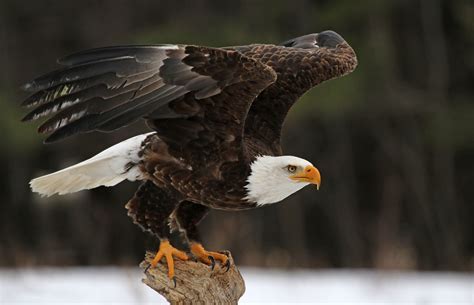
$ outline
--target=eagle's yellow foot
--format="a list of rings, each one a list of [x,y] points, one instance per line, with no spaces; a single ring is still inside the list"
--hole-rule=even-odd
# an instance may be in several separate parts
[[[229,270],[230,266],[230,262],[229,258],[225,255],[217,252],[213,252],[205,250],[201,243],[193,243],[190,248],[193,255],[202,262],[208,265],[210,265],[212,270],[214,269],[216,260],[220,261],[223,267],[226,267],[226,272]]]
[[[175,274],[174,269],[174,261],[173,256],[174,256],[182,260],[188,260],[188,257],[185,252],[179,250],[173,247],[168,240],[161,240],[159,250],[148,268],[144,271],[146,272],[150,266],[154,268],[163,257],[165,257],[167,262],[168,270],[168,277],[174,281],[176,287],[176,281],[174,277]]]

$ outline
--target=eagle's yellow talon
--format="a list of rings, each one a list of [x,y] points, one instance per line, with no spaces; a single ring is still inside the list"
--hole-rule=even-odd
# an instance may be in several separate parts
[[[168,240],[161,241],[159,250],[156,254],[150,265],[153,269],[157,265],[160,260],[164,257],[166,258],[168,269],[168,278],[173,279],[175,274],[174,269],[174,260],[173,255],[179,259],[184,260],[188,260],[188,256],[184,252],[179,250],[175,248],[170,244]]]
[[[216,252],[209,251],[205,250],[201,243],[193,243],[190,248],[194,256],[202,262],[206,264],[211,266],[213,270],[214,268],[215,262],[216,260],[220,261],[222,266],[227,266],[229,263],[229,259],[226,255]]]

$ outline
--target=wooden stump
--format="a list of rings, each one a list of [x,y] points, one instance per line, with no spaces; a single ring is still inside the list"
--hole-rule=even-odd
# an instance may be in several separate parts
[[[155,268],[150,268],[145,272],[146,277],[142,281],[147,285],[162,295],[172,304],[236,304],[245,291],[245,284],[243,279],[234,262],[230,252],[226,251],[225,254],[230,258],[230,268],[226,273],[226,268],[217,263],[213,271],[208,265],[206,265],[200,262],[196,262],[191,259],[187,261],[183,261],[175,259],[175,268],[176,288],[173,283],[168,277],[166,264],[163,259]],[[141,262],[140,267],[144,270],[149,266],[154,257],[154,253],[147,252],[145,256],[145,260]]]

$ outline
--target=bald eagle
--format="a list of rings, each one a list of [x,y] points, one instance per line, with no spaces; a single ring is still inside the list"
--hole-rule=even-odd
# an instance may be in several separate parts
[[[355,52],[340,35],[332,31],[325,31],[291,39],[279,45],[259,44],[218,48],[190,45],[154,45],[109,47],[83,51],[58,60],[62,68],[38,78],[24,85],[24,89],[33,93],[23,102],[23,106],[35,108],[22,119],[28,121],[51,115],[38,129],[40,133],[51,133],[45,142],[54,142],[76,134],[95,131],[112,132],[142,118],[154,132],[136,136],[113,146],[85,161],[54,173],[34,179],[30,183],[33,191],[45,196],[70,193],[100,186],[113,186],[124,180],[143,181],[133,197],[126,205],[129,217],[144,230],[159,238],[160,246],[151,267],[165,257],[170,279],[174,279],[174,258],[186,260],[188,255],[169,244],[170,226],[181,231],[189,245],[190,251],[198,260],[213,267],[216,261],[229,268],[229,258],[222,253],[209,251],[203,247],[196,226],[210,209],[233,210],[251,209],[280,201],[307,185],[313,184],[319,187],[321,179],[319,170],[308,161],[297,157],[281,155],[280,136],[283,122],[291,106],[308,90],[324,81],[345,75],[353,71],[357,64]]]

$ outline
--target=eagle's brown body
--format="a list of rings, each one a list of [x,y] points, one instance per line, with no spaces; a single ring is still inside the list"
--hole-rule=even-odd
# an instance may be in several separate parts
[[[236,122],[236,136],[221,140],[220,145],[216,145],[216,135],[219,131],[219,127],[228,129],[233,124],[213,125],[202,124],[199,120],[190,122],[188,117],[200,111],[210,113],[203,108],[227,107],[228,101],[236,99],[235,95],[246,94],[254,97],[257,93],[241,87],[228,89],[226,93],[232,95],[232,99],[223,94],[196,101],[189,92],[183,99],[172,102],[174,109],[179,109],[186,119],[177,118],[164,120],[149,120],[148,124],[157,131],[161,139],[174,139],[184,137],[197,140],[194,148],[202,151],[203,164],[199,164],[199,169],[194,169],[196,162],[188,162],[185,153],[180,159],[181,151],[170,151],[167,144],[156,136],[152,136],[148,139],[144,151],[146,161],[141,167],[155,184],[165,188],[176,189],[178,194],[184,195],[184,199],[218,209],[235,210],[254,208],[256,203],[245,201],[245,184],[250,171],[249,163],[258,155],[281,155],[280,137],[282,125],[288,111],[301,95],[314,86],[328,79],[348,73],[356,67],[356,61],[354,51],[347,44],[329,54],[325,54],[324,62],[316,60],[322,55],[317,52],[309,52],[303,49],[299,51],[289,51],[287,47],[271,45],[254,45],[232,48],[242,54],[258,61],[272,68],[276,73],[276,78],[270,73],[261,77],[266,81],[273,82],[250,104],[242,106],[241,113],[247,113],[245,121],[245,130],[242,139],[239,134],[242,119]],[[208,147],[199,133],[208,133],[212,139]],[[217,109],[213,111],[221,117],[225,110]],[[170,125],[180,126],[180,129],[169,128]],[[238,119],[229,117],[228,122]],[[179,134],[174,134],[178,130]]]
[[[281,45],[254,45],[220,48],[174,45],[106,48],[82,52],[59,61],[67,67],[46,75],[26,85],[25,89],[37,92],[23,103],[27,106],[39,106],[24,118],[29,121],[51,113],[57,113],[40,127],[39,132],[54,132],[46,141],[55,141],[77,133],[93,131],[111,131],[124,126],[140,118],[145,118],[148,124],[156,133],[147,137],[142,144],[139,163],[130,166],[138,166],[146,181],[127,205],[131,217],[144,229],[165,240],[169,233],[167,227],[169,217],[184,232],[191,243],[199,241],[196,225],[210,208],[232,210],[253,208],[257,204],[247,198],[246,184],[251,170],[250,164],[259,155],[278,156],[282,154],[280,139],[282,124],[291,106],[308,90],[324,81],[350,73],[358,65],[354,51],[337,33],[328,31],[296,38]]]

